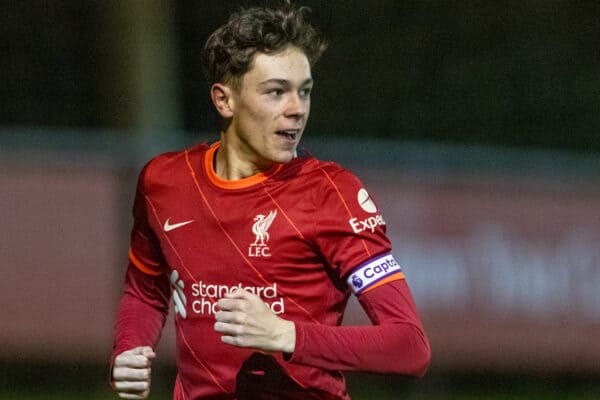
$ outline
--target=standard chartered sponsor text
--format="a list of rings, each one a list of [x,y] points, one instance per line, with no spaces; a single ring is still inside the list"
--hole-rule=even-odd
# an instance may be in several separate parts
[[[285,303],[283,298],[278,295],[277,287],[277,283],[267,286],[245,286],[242,282],[231,286],[205,283],[201,280],[191,284],[191,292],[193,299],[191,303],[192,311],[197,314],[214,314],[218,309],[216,303],[218,299],[223,297],[228,293],[234,290],[242,289],[261,297],[275,314],[283,314],[285,311]]]

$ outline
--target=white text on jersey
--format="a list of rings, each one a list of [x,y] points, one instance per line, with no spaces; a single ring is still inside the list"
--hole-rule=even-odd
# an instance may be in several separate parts
[[[367,218],[363,220],[359,220],[355,217],[348,221],[354,232],[354,233],[358,234],[365,231],[370,230],[371,232],[375,232],[375,229],[379,226],[386,225],[385,221],[381,215],[372,216]]]

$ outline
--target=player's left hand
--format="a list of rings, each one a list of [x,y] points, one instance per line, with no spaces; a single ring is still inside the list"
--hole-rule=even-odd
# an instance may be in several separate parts
[[[222,333],[221,340],[225,343],[235,346],[253,348],[265,351],[280,351],[292,354],[295,348],[295,326],[293,322],[283,319],[274,314],[265,302],[258,296],[242,289],[232,291],[218,301],[219,311],[215,313],[216,322],[214,326],[215,331]]]

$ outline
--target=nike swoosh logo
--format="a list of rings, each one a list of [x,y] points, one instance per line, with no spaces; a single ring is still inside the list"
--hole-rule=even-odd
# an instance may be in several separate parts
[[[171,225],[169,221],[170,219],[169,217],[165,222],[163,228],[165,232],[168,232],[178,228],[189,224],[193,222],[194,222],[194,220],[190,220],[178,223],[172,224]]]

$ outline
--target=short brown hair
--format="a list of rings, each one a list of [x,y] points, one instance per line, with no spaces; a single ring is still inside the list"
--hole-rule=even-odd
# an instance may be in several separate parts
[[[268,53],[275,53],[284,49],[290,45],[297,47],[306,55],[311,66],[317,62],[326,47],[326,43],[322,40],[314,27],[306,21],[305,15],[311,10],[307,7],[296,7],[286,0],[281,7],[276,9],[254,7],[241,10],[232,14],[227,23],[216,30],[207,40],[202,56],[203,69],[209,84],[230,82],[235,87],[239,87],[239,79],[250,69],[254,56],[257,52]]]

